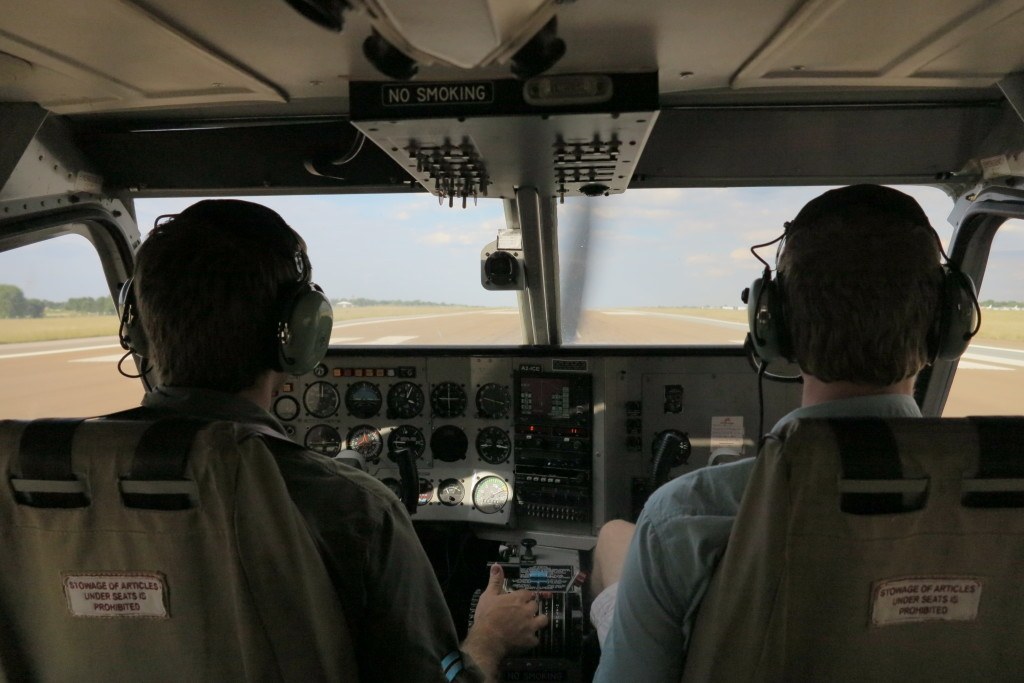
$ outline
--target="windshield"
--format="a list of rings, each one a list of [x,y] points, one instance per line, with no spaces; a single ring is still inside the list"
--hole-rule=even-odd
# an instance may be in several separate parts
[[[559,219],[563,303],[563,338],[566,343],[650,345],[741,344],[747,331],[746,311],[739,294],[761,274],[762,266],[750,252],[750,246],[772,241],[782,234],[784,222],[791,220],[806,202],[830,188],[824,187],[791,188],[716,188],[637,190],[594,200],[567,200]],[[928,187],[899,187],[918,199],[945,243],[952,230],[946,219],[953,203],[942,190]],[[774,265],[775,246],[760,250],[761,257]],[[575,309],[580,310],[578,327],[574,329]]]
[[[747,327],[740,292],[760,274],[760,265],[749,252],[749,246],[774,239],[805,202],[827,189],[822,187],[792,188],[718,188],[639,190],[609,197],[569,199],[558,208],[563,343],[571,344],[658,345],[741,344]],[[485,199],[467,209],[442,207],[432,195],[369,195],[263,197],[255,199],[279,212],[306,240],[317,280],[335,304],[334,344],[382,346],[403,345],[518,345],[524,343],[515,292],[484,290],[480,276],[480,251],[506,227],[502,201]],[[919,199],[944,241],[951,231],[946,219],[952,203],[942,191],[927,187],[902,188]],[[180,212],[195,199],[150,199],[136,201],[140,230],[147,233],[158,215]]]

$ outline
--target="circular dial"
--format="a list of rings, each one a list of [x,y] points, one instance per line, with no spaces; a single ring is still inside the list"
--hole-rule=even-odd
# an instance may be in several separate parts
[[[332,456],[336,455],[340,451],[341,445],[341,437],[337,430],[328,425],[316,425],[307,432],[304,443],[306,447],[312,450],[325,455]]]
[[[418,505],[423,506],[429,504],[433,495],[433,484],[428,480],[420,477],[419,483]]]
[[[425,401],[422,389],[417,385],[411,382],[401,382],[392,386],[389,391],[387,397],[388,416],[393,418],[408,419],[415,417],[422,411]]]
[[[482,429],[476,439],[476,448],[479,455],[487,463],[495,465],[503,463],[510,457],[512,446],[511,441],[507,433],[498,427],[490,426]]]
[[[480,512],[487,514],[497,513],[505,506],[509,499],[509,487],[506,481],[500,477],[493,475],[489,475],[478,481],[473,490],[472,496],[473,504]]]
[[[396,479],[392,477],[387,477],[381,480],[395,495],[401,501],[402,491],[401,483]]]
[[[450,478],[440,482],[438,486],[438,499],[443,505],[450,506],[460,505],[465,495],[465,489],[462,483],[458,479]]]
[[[383,440],[379,431],[373,427],[368,425],[361,425],[353,428],[349,432],[347,440],[349,448],[363,455],[366,460],[372,462],[377,462],[383,446]]]
[[[312,416],[321,418],[330,416],[336,413],[340,405],[340,397],[336,388],[327,382],[314,382],[305,391],[303,401],[306,409]]]
[[[444,425],[435,430],[431,436],[430,443],[431,450],[434,458],[445,462],[454,462],[465,458],[468,447],[468,440],[465,432],[461,429],[452,425]]]
[[[345,406],[351,415],[363,419],[371,417],[378,413],[382,404],[382,398],[381,393],[377,386],[370,382],[360,381],[351,385],[345,393]]]
[[[500,419],[508,416],[511,403],[511,397],[508,387],[497,383],[487,383],[480,387],[476,395],[476,405],[481,417],[492,419]]]
[[[435,386],[431,393],[431,406],[434,414],[439,417],[448,418],[463,415],[467,404],[467,398],[465,392],[461,386],[453,382],[444,382]]]
[[[406,450],[410,451],[414,459],[419,459],[423,454],[425,447],[425,440],[422,431],[418,428],[411,425],[401,425],[391,431],[387,438],[388,452],[388,457],[392,462],[396,462],[395,454]]]
[[[288,396],[283,396],[276,400],[273,407],[274,414],[279,418],[283,420],[291,420],[297,417],[300,411],[299,403],[294,397]]]

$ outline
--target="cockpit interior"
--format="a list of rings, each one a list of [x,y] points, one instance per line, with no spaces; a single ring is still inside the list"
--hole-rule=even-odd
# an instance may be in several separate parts
[[[472,618],[473,593],[485,583],[487,563],[499,561],[516,570],[512,584],[556,591],[559,623],[536,649],[507,664],[506,680],[584,680],[588,675],[585,576],[599,528],[612,519],[634,520],[651,492],[670,478],[719,462],[757,455],[763,432],[801,402],[795,367],[774,367],[762,382],[744,340],[749,325],[740,293],[761,271],[748,249],[800,208],[773,200],[775,191],[872,182],[935,193],[935,224],[953,261],[974,279],[982,300],[1007,300],[962,360],[937,361],[920,376],[915,396],[925,416],[995,410],[1020,414],[1024,329],[988,336],[1019,300],[1024,177],[1024,1],[777,0],[723,3],[659,0],[631,5],[605,0],[415,2],[407,0],[35,0],[0,0],[0,258],[0,283],[20,272],[21,253],[72,234],[86,238],[99,288],[81,294],[115,300],[155,216],[207,196],[322,202],[376,198],[364,221],[351,206],[317,202],[288,220],[308,241],[315,272],[336,307],[336,326],[326,358],[311,371],[291,378],[273,399],[273,414],[295,442],[373,474],[405,502],[462,633]],[[7,388],[1,418],[99,414],[131,407],[150,386],[117,375],[116,328],[77,343],[0,338],[0,369]],[[423,236],[447,223],[441,246],[462,248],[468,309],[451,310],[470,332],[448,338],[430,326],[435,309],[371,315],[341,297],[373,297],[398,278],[409,278],[405,293],[376,299],[435,300],[428,287],[445,269],[415,236],[399,239],[373,222],[399,203]],[[742,273],[724,296],[702,297],[717,275],[701,276],[703,239],[731,244],[712,264]],[[604,278],[607,291],[627,291],[629,279],[667,295],[653,304],[610,297],[608,306],[585,299]],[[34,281],[56,279],[65,263],[53,252],[16,283],[30,295]],[[687,223],[688,193],[701,191],[702,211],[730,218],[722,223]],[[305,215],[330,223],[331,241],[304,233]],[[637,263],[616,283],[605,278],[602,263]],[[671,244],[654,232],[662,220],[686,226]],[[747,191],[743,214],[734,214],[726,191]],[[620,198],[637,198],[619,222],[608,220]],[[669,258],[654,287],[644,269]],[[389,261],[402,240],[412,253],[409,261]],[[961,404],[960,382],[980,401]],[[110,398],[93,386],[119,380]],[[607,233],[603,262],[593,246]],[[121,364],[140,375],[133,358]]]

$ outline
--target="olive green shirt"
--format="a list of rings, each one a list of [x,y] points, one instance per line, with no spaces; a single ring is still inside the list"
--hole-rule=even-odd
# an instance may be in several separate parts
[[[304,519],[338,594],[354,643],[362,681],[482,681],[484,676],[468,656],[461,653],[453,621],[435,575],[403,505],[388,488],[368,474],[301,447],[272,448],[290,496]],[[212,419],[262,425],[284,436],[284,430],[278,421],[252,402],[230,394],[204,389],[161,387],[145,396],[142,406],[158,410]]]

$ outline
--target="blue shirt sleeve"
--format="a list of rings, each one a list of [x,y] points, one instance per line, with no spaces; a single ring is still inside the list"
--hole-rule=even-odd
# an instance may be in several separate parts
[[[610,629],[595,678],[598,683],[635,680],[677,682],[681,678],[692,627],[711,576],[724,550],[753,463],[750,459],[696,471],[668,483],[651,498],[641,515],[626,558]]]

